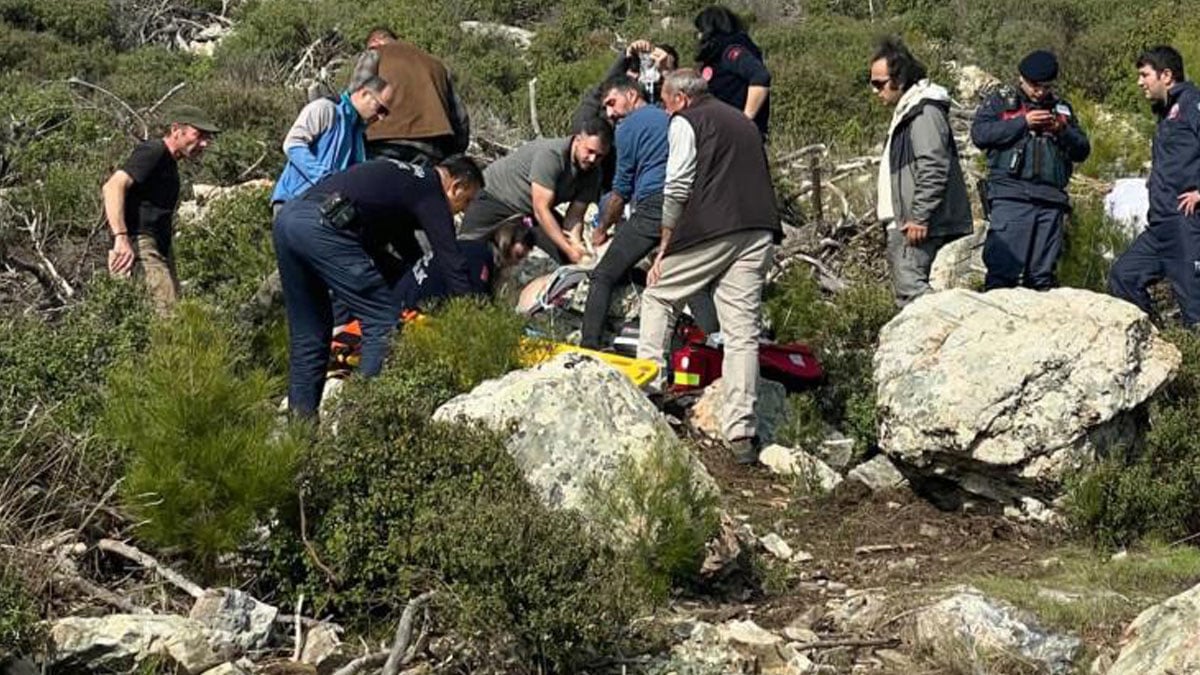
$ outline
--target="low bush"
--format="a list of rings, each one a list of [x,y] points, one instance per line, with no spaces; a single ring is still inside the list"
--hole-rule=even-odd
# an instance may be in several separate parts
[[[1114,260],[1127,249],[1131,241],[1127,227],[1112,220],[1105,215],[1102,202],[1097,198],[1077,200],[1066,224],[1063,253],[1059,263],[1058,274],[1060,285],[1087,289],[1099,292],[1106,292],[1108,274]]]
[[[705,555],[705,543],[716,534],[718,525],[716,487],[703,484],[696,476],[697,462],[677,439],[661,438],[639,463],[627,456],[608,482],[592,481],[588,486],[589,513],[598,523],[597,531],[607,534],[614,546],[628,550],[632,557],[634,578],[656,603],[666,601],[670,589],[694,583]]]
[[[402,368],[390,367],[377,379],[349,382],[338,401],[336,436],[325,432],[301,464],[305,519],[288,512],[274,534],[275,556],[262,583],[286,598],[295,590],[306,590],[321,614],[330,613],[362,630],[390,631],[409,598],[427,589],[442,589],[438,622],[463,637],[475,636],[493,666],[504,657],[542,672],[577,672],[598,654],[611,653],[623,643],[624,627],[639,598],[619,557],[591,534],[581,517],[570,512],[551,512],[542,506],[505,450],[501,436],[478,428],[432,422],[427,415],[439,400],[453,392],[459,377],[442,362],[410,361]]]
[[[439,364],[453,374],[453,383],[457,392],[469,391],[482,381],[500,376],[520,366],[519,349],[524,327],[524,319],[509,307],[473,298],[456,298],[432,310],[427,320],[408,324],[404,328],[397,348],[398,358],[407,363]]]
[[[7,657],[32,656],[41,646],[45,636],[45,628],[39,625],[40,613],[34,600],[16,573],[8,569],[0,569],[0,664],[4,663]]]
[[[245,188],[214,201],[208,205],[204,218],[197,222],[183,222],[177,227],[175,249],[181,281],[189,296],[200,298],[217,307],[236,308],[250,300],[264,278],[271,274],[276,266],[271,237],[271,217],[268,188]]]
[[[1075,529],[1101,546],[1123,547],[1145,537],[1169,541],[1200,531],[1200,508],[1193,497],[1200,488],[1200,434],[1193,423],[1200,413],[1200,337],[1189,331],[1177,329],[1165,334],[1182,352],[1183,359],[1180,373],[1149,406],[1149,431],[1143,442],[1107,458],[1072,481],[1066,511]]]
[[[826,381],[816,396],[823,420],[855,437],[861,452],[876,442],[875,397],[872,360],[880,329],[898,312],[890,290],[881,285],[864,282],[856,283],[827,300],[807,267],[799,265],[788,270],[766,295],[765,312],[779,342],[802,341],[816,349],[825,371]],[[801,418],[788,423],[809,434],[813,433],[810,407],[801,403]]]
[[[182,548],[202,566],[211,566],[220,555],[234,551],[246,541],[252,527],[272,510],[290,502],[298,441],[280,430],[272,398],[277,387],[261,371],[237,368],[233,337],[217,313],[194,302],[181,303],[170,320],[154,325],[148,354],[125,363],[112,372],[105,402],[103,432],[128,452],[126,474],[122,489],[127,507],[141,519],[140,534],[159,546]]]

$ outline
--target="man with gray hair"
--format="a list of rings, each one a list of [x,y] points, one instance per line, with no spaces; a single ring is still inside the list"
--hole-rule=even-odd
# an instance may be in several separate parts
[[[638,357],[654,360],[663,371],[677,307],[690,296],[712,289],[724,344],[722,430],[738,462],[748,464],[757,462],[759,445],[755,412],[758,378],[758,344],[761,326],[761,295],[781,229],[767,161],[758,127],[738,110],[712,97],[702,76],[690,68],[667,74],[661,94],[665,109],[672,115],[668,132],[669,147],[664,190],[661,243],[642,298]]]
[[[391,87],[378,76],[371,76],[337,98],[321,98],[311,102],[303,108],[284,139],[283,150],[287,157],[287,164],[276,183],[271,200],[276,210],[280,204],[302,194],[329,174],[345,170],[350,166],[365,160],[365,131],[370,124],[387,116],[389,111],[385,103],[391,92]]]

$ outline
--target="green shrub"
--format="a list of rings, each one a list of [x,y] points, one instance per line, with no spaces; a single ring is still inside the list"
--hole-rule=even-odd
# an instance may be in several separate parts
[[[865,282],[857,283],[826,300],[807,266],[797,265],[787,271],[766,296],[765,312],[779,342],[802,341],[817,349],[827,379],[816,398],[826,422],[856,437],[860,451],[875,443],[873,357],[879,331],[897,312],[891,291],[884,286]],[[800,429],[811,428],[807,420],[803,417],[794,422]]]
[[[229,309],[238,307],[251,299],[262,281],[275,269],[276,263],[271,240],[271,215],[269,201],[269,188],[244,188],[209,204],[204,218],[198,222],[181,223],[176,231],[175,247],[181,281],[189,295],[203,299],[218,307]]]
[[[1108,273],[1113,261],[1129,247],[1130,239],[1124,226],[1105,216],[1102,202],[1098,199],[1077,200],[1067,223],[1064,241],[1064,250],[1059,262],[1058,275],[1060,283],[1065,286],[1089,289],[1098,292],[1106,292]]]
[[[210,565],[222,554],[236,550],[246,539],[253,525],[271,510],[289,502],[298,442],[279,431],[271,397],[276,386],[261,372],[251,370],[243,377],[237,376],[233,336],[214,312],[192,301],[180,304],[171,319],[154,326],[148,355],[123,364],[111,374],[104,412],[104,432],[129,452],[123,492],[128,508],[144,520],[139,532],[155,545],[180,547],[201,564]]]
[[[6,657],[31,656],[40,647],[44,637],[44,629],[39,625],[40,615],[36,604],[14,571],[4,568],[0,573],[0,664],[5,661]]]
[[[469,391],[484,380],[496,378],[520,366],[519,349],[525,321],[509,307],[472,298],[457,298],[445,303],[430,314],[428,320],[409,324],[404,327],[398,350],[407,362],[435,363],[447,367],[454,375],[454,387],[461,392]]]
[[[789,395],[787,416],[776,432],[778,442],[792,447],[810,450],[825,439],[825,424],[820,406],[815,396],[811,392]]]
[[[81,43],[110,39],[113,34],[113,23],[108,0],[0,0],[0,18],[11,25],[37,31],[51,31],[67,41]]]
[[[414,361],[386,369],[378,379],[350,381],[338,401],[336,435],[324,433],[302,465],[309,552],[299,545],[299,514],[290,514],[274,534],[276,557],[262,583],[287,597],[298,586],[316,599],[316,610],[362,629],[390,630],[408,598],[422,591],[440,587],[443,604],[435,615],[462,637],[482,640],[491,646],[479,653],[512,655],[517,662],[550,672],[576,672],[598,653],[608,653],[622,642],[624,627],[638,597],[628,589],[625,567],[613,552],[590,534],[581,518],[571,512],[551,512],[542,506],[505,450],[501,436],[475,427],[431,422],[428,416],[436,401],[452,393],[457,375],[438,362]]]
[[[1140,173],[1143,167],[1150,159],[1150,135],[1153,130],[1150,114],[1133,117],[1124,114],[1102,110],[1098,105],[1080,96],[1071,96],[1071,100],[1080,124],[1089,137],[1091,145],[1091,153],[1087,161],[1077,168],[1079,174],[1106,179],[1112,179]]]
[[[1200,433],[1195,426],[1195,420],[1200,413],[1200,338],[1188,331],[1175,329],[1165,335],[1179,347],[1183,357],[1180,373],[1149,406],[1150,430],[1142,443],[1101,461],[1096,467],[1081,474],[1072,481],[1066,511],[1075,529],[1102,546],[1126,546],[1145,536],[1170,541],[1200,531],[1200,510],[1194,496],[1200,488]]]
[[[603,483],[593,480],[588,485],[589,512],[598,522],[598,530],[607,534],[615,546],[627,549],[632,555],[635,581],[657,602],[664,602],[672,587],[694,583],[705,555],[705,543],[715,535],[718,527],[717,500],[714,490],[698,481],[695,476],[697,462],[677,439],[661,438],[639,463],[626,456],[609,481]]]

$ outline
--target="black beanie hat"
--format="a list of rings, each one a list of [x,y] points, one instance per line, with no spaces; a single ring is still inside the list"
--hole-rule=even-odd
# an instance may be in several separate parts
[[[1058,62],[1056,57],[1053,53],[1043,50],[1038,50],[1027,55],[1019,64],[1019,73],[1028,81],[1032,83],[1042,83],[1054,81],[1058,75]]]

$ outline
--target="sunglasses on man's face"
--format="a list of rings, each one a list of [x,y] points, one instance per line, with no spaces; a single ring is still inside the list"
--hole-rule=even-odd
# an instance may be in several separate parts
[[[885,79],[874,79],[870,80],[870,84],[873,89],[878,92],[883,90],[887,86],[891,79],[883,78]]]
[[[387,106],[377,94],[371,92],[371,96],[377,107],[377,113],[379,117],[387,117],[389,113],[389,109]]]

